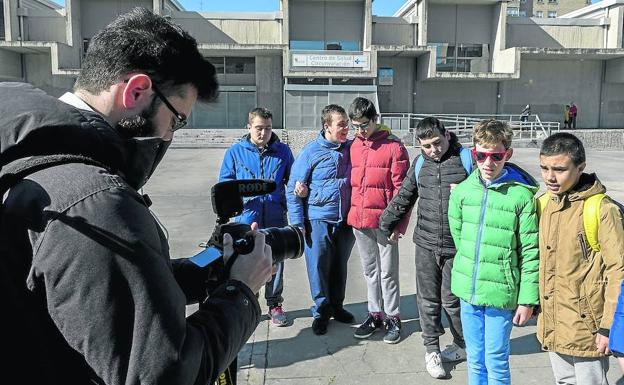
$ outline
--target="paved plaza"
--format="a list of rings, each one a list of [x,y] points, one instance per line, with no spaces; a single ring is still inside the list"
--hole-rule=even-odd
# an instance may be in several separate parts
[[[401,313],[403,321],[402,341],[394,346],[384,343],[380,331],[368,340],[356,340],[353,336],[355,325],[344,325],[331,320],[326,335],[316,337],[311,330],[312,319],[309,310],[311,303],[304,259],[286,261],[285,272],[284,307],[293,323],[290,327],[279,328],[270,326],[265,316],[239,356],[239,385],[305,385],[328,384],[334,385],[437,384],[466,384],[466,362],[447,367],[450,374],[447,380],[434,380],[427,374],[415,300],[414,244],[411,239],[415,220],[411,220],[407,235],[400,240]],[[167,229],[173,258],[189,256],[199,251],[198,244],[209,239],[216,219],[211,207],[210,187],[217,182],[220,165],[225,149],[204,148],[194,149],[169,149],[162,163],[144,190],[153,200],[153,210]],[[541,352],[535,336],[535,321],[528,326],[514,329],[512,334],[510,363],[513,383],[523,385],[536,384],[545,385],[554,383],[547,354]],[[589,151],[587,172],[596,171],[612,197],[624,203],[623,152],[606,152]],[[345,305],[348,310],[355,314],[358,322],[363,320],[366,314],[366,288],[357,250],[354,246],[349,265],[349,272]],[[520,148],[515,150],[512,161],[523,167],[539,180],[538,150],[534,149]],[[612,358],[609,379],[611,384],[624,385],[617,363]],[[442,347],[451,341],[449,332],[441,340]],[[420,150],[409,148],[411,160]],[[267,311],[265,301],[261,300],[263,312]]]

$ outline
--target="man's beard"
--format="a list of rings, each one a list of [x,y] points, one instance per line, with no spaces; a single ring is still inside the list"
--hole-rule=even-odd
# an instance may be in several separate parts
[[[149,107],[139,114],[132,117],[121,119],[117,124],[116,128],[121,135],[127,139],[135,137],[152,137],[156,134],[153,122],[153,118],[156,113],[157,106],[156,103],[152,102]]]

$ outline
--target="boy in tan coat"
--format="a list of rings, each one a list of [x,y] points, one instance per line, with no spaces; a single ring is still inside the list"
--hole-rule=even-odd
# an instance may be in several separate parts
[[[556,133],[543,142],[540,152],[541,174],[547,188],[548,200],[541,200],[539,230],[540,264],[540,296],[541,312],[538,317],[537,336],[544,350],[548,351],[557,384],[577,384],[582,385],[607,384],[609,334],[618,296],[619,284],[624,276],[624,230],[621,211],[615,203],[606,195],[598,204],[597,222],[593,232],[584,225],[583,217],[588,214],[584,206],[587,199],[592,196],[605,193],[606,189],[594,174],[582,173],[586,166],[584,146],[579,139],[568,133]],[[591,237],[595,232],[600,250],[593,250],[587,235]]]

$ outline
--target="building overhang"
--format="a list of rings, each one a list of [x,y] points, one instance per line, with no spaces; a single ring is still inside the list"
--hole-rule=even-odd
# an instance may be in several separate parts
[[[49,42],[40,42],[30,41],[26,42],[16,41],[0,41],[0,49],[2,50],[9,51],[22,54],[44,54],[49,53],[53,43]]]
[[[286,45],[278,44],[253,44],[247,45],[220,43],[198,43],[199,52],[206,56],[282,56]]]
[[[616,59],[624,57],[624,49],[598,49],[576,48],[547,48],[525,47],[520,48],[522,58],[526,58],[542,60],[605,60]]]
[[[424,46],[417,46],[395,45],[373,45],[373,49],[377,51],[377,55],[381,57],[418,57],[425,54],[429,52],[428,47]]]

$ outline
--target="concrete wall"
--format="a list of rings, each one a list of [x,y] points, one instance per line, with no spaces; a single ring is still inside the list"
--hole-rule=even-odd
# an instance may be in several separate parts
[[[200,42],[238,44],[281,44],[281,20],[238,20],[216,19],[207,19],[198,13],[193,12],[175,13],[174,20],[192,35]]]
[[[590,26],[568,25],[545,25],[539,24],[534,20],[527,18],[522,19],[515,19],[507,24],[507,47],[531,47],[554,48],[603,48],[605,30],[603,26],[597,25]]]
[[[460,114],[494,114],[496,111],[496,82],[470,81],[418,81],[415,86],[414,105],[413,113]]]
[[[527,15],[530,16],[534,16],[537,11],[542,11],[544,16],[542,17],[546,18],[548,14],[548,11],[553,11],[557,12],[557,16],[561,16],[565,14],[584,7],[588,5],[586,0],[560,0],[554,3],[550,3],[546,0],[540,1],[536,0],[532,0],[533,6],[532,5],[533,15]]]
[[[378,61],[379,67],[392,68],[394,72],[393,86],[378,86],[379,109],[383,112],[387,113],[394,112],[406,112],[411,111],[413,104],[413,97],[416,69],[416,58],[403,58],[383,57],[379,56]]]
[[[66,22],[64,17],[53,11],[28,10],[28,15],[25,19],[25,40],[36,41],[49,41],[67,43],[66,28]]]
[[[153,4],[151,0],[138,0],[124,1],[118,0],[114,1],[106,0],[81,0],[81,29],[83,38],[91,38],[100,30],[107,25],[119,15],[127,12],[136,7],[144,7],[151,10],[153,8]]]
[[[428,42],[433,43],[464,43],[468,44],[473,43],[492,44],[492,33],[494,13],[494,6],[490,5],[458,5],[436,4],[429,4],[427,13],[428,15],[428,27],[427,25]]]
[[[379,45],[417,45],[417,39],[416,34],[417,24],[408,23],[408,22],[401,18],[387,17],[388,18],[376,17],[375,16],[373,24],[372,44]]]
[[[21,65],[20,54],[6,50],[0,50],[0,81],[14,81],[22,78]]]
[[[606,82],[615,83],[624,83],[624,57],[619,59],[611,59],[606,62],[606,77],[605,75]]]
[[[599,123],[600,97],[602,70],[602,62],[595,60],[530,60],[524,59],[521,63],[521,77],[517,80],[500,83],[501,93],[499,109],[501,114],[519,114],[526,104],[531,104],[532,113],[538,114],[543,121],[563,121],[564,105],[574,102],[578,108],[577,128],[597,128]]]
[[[34,85],[35,87],[40,88],[53,96],[57,97],[72,89],[75,79],[68,76],[51,76],[51,62],[49,54],[28,54],[23,56],[27,75],[25,81]]]
[[[282,58],[274,56],[268,57],[256,56],[256,81],[258,85],[256,93],[257,95],[258,106],[262,106],[270,109],[273,113],[273,128],[282,128],[283,93],[282,89],[283,85],[282,74]]]
[[[620,128],[624,127],[624,83],[604,83],[602,90],[602,107],[600,121],[602,127],[615,128]]]

